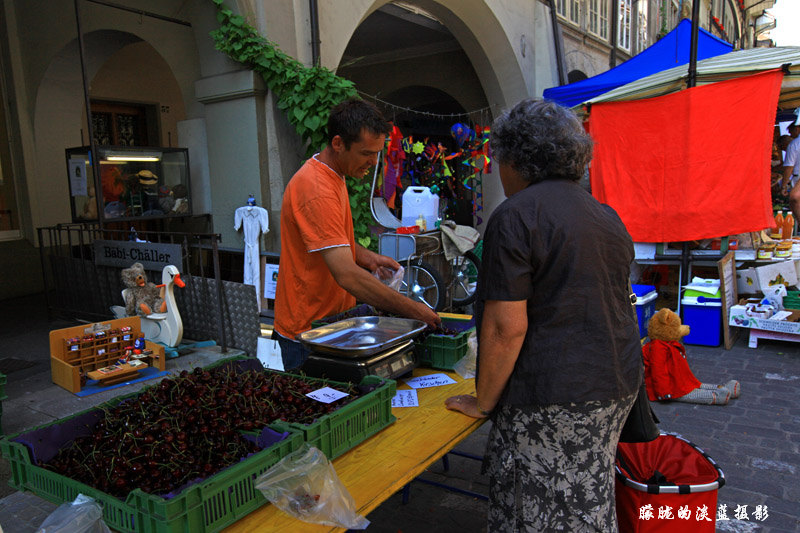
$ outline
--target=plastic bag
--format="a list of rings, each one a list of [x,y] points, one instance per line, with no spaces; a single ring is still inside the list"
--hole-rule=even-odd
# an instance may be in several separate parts
[[[339,479],[332,465],[319,449],[304,444],[300,449],[285,457],[256,479],[255,487],[274,505],[291,516],[307,522],[351,529],[366,529],[370,522],[356,512],[354,500]]]
[[[110,530],[103,520],[102,515],[102,507],[92,498],[79,493],[74,502],[62,504],[45,519],[39,527],[36,533],[110,533]]]
[[[477,350],[477,339],[476,332],[474,331],[470,333],[467,341],[468,345],[467,351],[463,357],[457,361],[453,367],[454,371],[459,374],[462,378],[467,379],[474,378],[476,374]]]
[[[400,291],[399,290],[404,277],[404,269],[401,265],[398,270],[394,271],[385,267],[380,267],[372,273],[376,278],[394,290]]]

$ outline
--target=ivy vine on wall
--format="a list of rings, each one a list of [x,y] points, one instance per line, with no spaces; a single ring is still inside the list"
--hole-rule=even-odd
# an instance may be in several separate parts
[[[306,156],[311,156],[326,145],[325,131],[330,108],[347,99],[358,96],[354,84],[321,66],[307,67],[281,50],[275,43],[260,35],[257,30],[248,24],[243,16],[236,14],[221,0],[212,0],[217,9],[218,29],[211,32],[216,49],[259,74],[276,97],[278,107],[283,111],[307,147]],[[354,224],[355,237],[362,246],[376,249],[376,244],[371,237],[371,227],[373,223],[369,206],[369,196],[370,186],[363,179],[348,177],[347,181]]]

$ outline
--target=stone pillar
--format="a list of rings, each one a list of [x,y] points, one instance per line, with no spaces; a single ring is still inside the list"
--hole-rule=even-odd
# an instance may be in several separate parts
[[[233,229],[235,209],[246,204],[249,194],[254,195],[258,204],[270,210],[269,198],[265,204],[262,192],[262,182],[267,183],[266,162],[268,158],[265,109],[266,88],[262,79],[252,71],[240,70],[198,80],[195,85],[196,98],[205,105],[211,209],[214,223],[214,231],[222,234],[222,247],[243,248],[243,237]],[[270,222],[271,230],[268,239],[272,239],[275,215],[270,211]]]

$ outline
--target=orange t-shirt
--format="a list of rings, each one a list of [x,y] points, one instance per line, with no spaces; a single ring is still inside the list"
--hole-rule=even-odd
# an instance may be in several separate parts
[[[282,202],[280,235],[281,245],[279,272],[277,280],[274,328],[284,337],[294,339],[296,335],[310,329],[312,321],[344,311],[355,306],[356,298],[340,287],[331,274],[319,251],[330,247],[349,246],[355,262],[355,239],[348,193],[344,179],[314,156],[305,163],[290,180],[285,190]]]

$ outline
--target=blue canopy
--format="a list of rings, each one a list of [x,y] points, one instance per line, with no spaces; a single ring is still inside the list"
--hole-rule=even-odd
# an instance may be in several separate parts
[[[692,24],[689,19],[683,19],[676,28],[652,45],[627,61],[607,71],[590,78],[571,84],[545,89],[543,97],[567,107],[572,107],[625,84],[664,70],[689,63]],[[731,52],[732,45],[716,37],[702,28],[699,28],[697,61]]]

